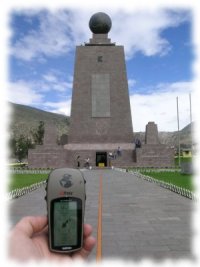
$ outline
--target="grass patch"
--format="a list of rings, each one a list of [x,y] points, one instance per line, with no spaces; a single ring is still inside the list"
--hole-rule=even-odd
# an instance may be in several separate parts
[[[194,185],[193,182],[193,175],[186,174],[182,174],[178,172],[169,172],[165,171],[161,172],[154,172],[153,170],[151,171],[140,171],[141,174],[147,175],[156,179],[159,180],[176,185],[177,186],[187,189],[193,192],[195,191]]]
[[[32,184],[46,180],[48,178],[48,174],[11,174],[10,177],[8,187],[8,191],[11,191],[18,188],[21,188],[32,185]]]

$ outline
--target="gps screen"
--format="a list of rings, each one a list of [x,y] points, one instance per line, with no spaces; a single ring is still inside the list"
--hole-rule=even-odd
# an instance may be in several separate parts
[[[77,201],[72,201],[62,200],[64,201],[55,202],[54,205],[54,215],[53,213],[54,219],[54,233],[53,231],[54,237],[54,246],[59,246],[57,247],[64,246],[76,246],[78,241],[77,240],[77,234],[78,236],[77,229],[78,220],[77,215]]]

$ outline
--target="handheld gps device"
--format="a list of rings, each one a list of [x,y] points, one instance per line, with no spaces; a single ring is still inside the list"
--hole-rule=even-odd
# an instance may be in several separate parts
[[[48,222],[49,230],[49,247],[51,251],[64,253],[77,251],[82,248],[83,242],[83,234],[84,214],[86,194],[85,193],[85,180],[82,174],[79,170],[67,168],[62,168],[53,170],[49,175],[47,183],[47,194],[46,198],[47,202]]]

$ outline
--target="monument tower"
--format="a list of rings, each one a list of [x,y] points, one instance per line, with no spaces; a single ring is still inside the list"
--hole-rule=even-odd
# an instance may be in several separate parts
[[[107,37],[112,25],[110,17],[104,13],[100,12],[93,15],[88,23],[93,35],[89,42],[76,48],[74,73],[73,92],[72,98],[70,128],[68,139],[68,145],[65,146],[66,149],[75,148],[83,150],[88,150],[92,151],[100,156],[100,154],[105,155],[110,151],[116,150],[119,146],[122,150],[133,149],[133,134],[131,114],[126,69],[124,51],[123,46],[116,45]],[[97,156],[93,153],[92,159]],[[107,165],[106,158],[104,164]]]
[[[78,46],[76,50],[73,90],[72,100],[71,119],[69,134],[69,143],[116,143],[120,142],[125,143],[129,143],[133,142],[133,134],[130,107],[126,70],[123,46],[117,46],[108,39],[108,33],[111,27],[111,20],[109,16],[101,12],[92,16],[89,23],[90,28],[93,33],[92,39],[83,46]]]

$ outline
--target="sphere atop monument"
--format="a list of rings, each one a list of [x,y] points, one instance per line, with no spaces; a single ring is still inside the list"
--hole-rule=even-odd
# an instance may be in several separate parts
[[[99,13],[96,13],[90,18],[89,25],[91,31],[96,34],[106,34],[110,31],[112,24],[111,19],[107,14],[102,12],[97,12]]]

